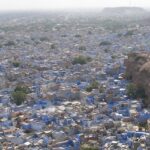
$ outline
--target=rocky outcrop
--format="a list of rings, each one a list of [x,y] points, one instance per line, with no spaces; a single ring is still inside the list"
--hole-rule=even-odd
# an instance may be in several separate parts
[[[131,79],[137,86],[138,87],[143,88],[145,92],[147,98],[145,98],[144,102],[146,105],[150,105],[150,54],[149,52],[145,52],[141,51],[142,52],[137,52],[131,53],[129,54],[127,59],[125,61],[126,70],[126,74],[127,78]]]

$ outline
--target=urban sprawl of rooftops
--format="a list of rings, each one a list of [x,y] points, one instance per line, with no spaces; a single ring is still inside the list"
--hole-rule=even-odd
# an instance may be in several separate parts
[[[30,14],[26,13],[18,14],[4,14],[0,15],[0,144],[0,149],[9,150],[100,150],[125,150],[129,149],[148,150],[150,147],[150,113],[149,108],[144,106],[142,99],[131,98],[127,93],[127,87],[130,83],[125,76],[126,67],[124,65],[124,60],[129,52],[143,50],[150,51],[150,27],[146,17],[142,17],[134,19],[129,17],[125,18],[110,17],[104,17],[97,13],[81,14],[72,14],[67,13],[48,13]]]

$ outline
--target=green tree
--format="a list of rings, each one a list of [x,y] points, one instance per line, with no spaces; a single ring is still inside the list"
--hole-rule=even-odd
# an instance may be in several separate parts
[[[143,98],[147,98],[145,91],[146,90],[142,87],[138,87],[137,90],[137,97]]]
[[[17,105],[21,105],[26,99],[26,93],[25,93],[21,91],[14,91],[12,94],[13,102]]]
[[[133,83],[131,83],[127,85],[127,94],[129,97],[136,98],[137,94],[137,88],[135,84]]]
[[[137,86],[136,84],[132,83],[131,83],[127,85],[127,95],[133,98],[139,98],[137,97],[142,98],[146,98],[147,97],[145,91],[145,89],[141,86]]]
[[[30,91],[28,87],[24,85],[17,85],[14,91],[17,92],[18,91],[22,92],[26,94],[28,94]]]
[[[26,99],[27,94],[30,92],[29,88],[27,86],[23,85],[17,85],[13,92],[12,93],[12,101],[17,105],[21,105]]]
[[[93,88],[90,86],[89,85],[86,89],[87,92],[91,92]]]

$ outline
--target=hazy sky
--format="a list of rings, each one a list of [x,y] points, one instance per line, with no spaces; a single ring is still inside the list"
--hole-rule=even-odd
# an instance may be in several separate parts
[[[42,10],[51,9],[57,9],[62,8],[60,9],[73,8],[87,8],[104,7],[109,7],[126,6],[134,6],[149,7],[150,9],[150,0],[0,0],[0,10],[31,10],[44,9]]]

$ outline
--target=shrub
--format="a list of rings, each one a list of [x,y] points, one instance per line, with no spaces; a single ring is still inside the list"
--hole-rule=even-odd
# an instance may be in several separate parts
[[[87,92],[90,92],[94,89],[98,89],[99,85],[100,84],[96,81],[93,81],[86,89]]]
[[[80,56],[82,55],[79,56],[74,58],[72,62],[74,64],[81,64],[81,65],[85,64],[90,61],[91,61],[91,58],[90,57]]]
[[[24,93],[28,94],[30,91],[28,87],[24,85],[20,86],[22,85],[17,85],[14,91],[16,91],[14,92],[20,91]]]
[[[103,46],[111,45],[112,43],[108,41],[103,41],[98,45]]]
[[[145,91],[146,90],[142,87],[138,87],[136,93],[137,93],[137,97],[144,98],[146,98],[147,97]]]
[[[12,94],[12,100],[16,105],[20,105],[26,100],[26,96],[29,92],[29,88],[25,86],[21,86],[20,85],[16,86],[16,87],[13,93]]]
[[[90,86],[89,85],[86,89],[87,92],[91,92],[93,88]]]
[[[11,63],[13,64],[13,66],[17,68],[18,67],[20,66],[20,62],[15,61]]]
[[[144,89],[142,86],[137,86],[133,83],[131,83],[127,85],[127,95],[133,98],[138,98],[138,97],[142,98],[146,98],[147,97]]]
[[[99,93],[103,93],[105,90],[105,89],[102,85],[100,86],[99,87]]]
[[[133,83],[131,83],[127,85],[127,95],[133,98],[136,98],[137,92],[137,88],[135,84]]]
[[[26,99],[26,94],[24,92],[20,91],[17,91],[12,93],[13,102],[17,105],[21,105]]]
[[[110,56],[113,58],[111,59],[116,59],[118,57],[115,55]]]
[[[128,80],[132,80],[132,75],[126,72],[125,74],[125,78]]]
[[[92,58],[88,56],[89,57],[86,57],[87,62],[88,61],[92,61]]]
[[[100,84],[96,81],[93,81],[91,85],[93,89],[97,89],[99,85]]]
[[[140,129],[145,128],[143,129],[148,130],[148,124],[145,120],[145,122],[141,122],[138,124],[139,128]]]
[[[74,57],[73,64],[86,64],[86,58],[82,56],[80,56],[75,58]]]

